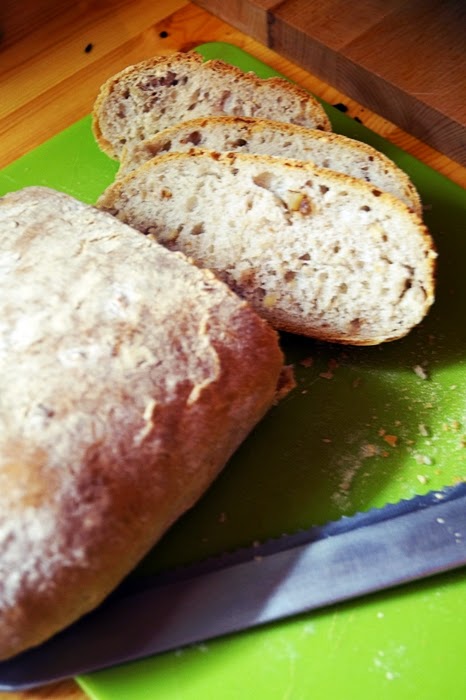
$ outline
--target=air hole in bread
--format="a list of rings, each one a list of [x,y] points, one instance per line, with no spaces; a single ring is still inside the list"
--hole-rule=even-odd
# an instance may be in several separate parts
[[[155,156],[162,152],[169,152],[172,147],[172,143],[169,139],[157,147],[153,148],[153,150],[150,146],[149,148],[151,155]]]
[[[168,244],[170,243],[174,243],[177,239],[183,228],[182,223],[177,227],[172,229],[163,234],[163,241],[160,237],[160,242]],[[156,227],[150,227],[145,233],[149,233],[150,229],[153,229],[154,233],[158,232]]]
[[[153,110],[154,106],[154,105],[157,101],[157,100],[156,96],[154,99],[146,102],[142,107],[142,113],[149,113]]]
[[[232,147],[235,148],[243,147],[244,146],[248,144],[247,140],[242,138],[238,138],[232,143]]]
[[[190,98],[190,103],[188,107],[187,108],[188,111],[192,111],[197,105],[199,100],[200,93],[200,89],[196,89],[193,93]]]
[[[196,146],[201,142],[202,138],[201,132],[197,130],[195,130],[179,141],[183,144],[190,143]]]

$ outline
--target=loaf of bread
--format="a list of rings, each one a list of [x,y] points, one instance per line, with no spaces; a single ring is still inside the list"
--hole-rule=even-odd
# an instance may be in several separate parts
[[[132,148],[123,150],[118,176],[125,175],[142,163],[158,155],[170,152],[191,150],[192,146],[221,152],[232,151],[278,156],[305,161],[311,161],[317,166],[348,174],[371,183],[377,188],[391,193],[421,215],[422,209],[419,194],[407,174],[385,155],[366,144],[339,134],[304,127],[294,124],[252,117],[224,116],[211,116],[198,118],[175,124]]]
[[[173,253],[105,213],[52,190],[33,186],[0,199],[0,294],[2,301],[0,342],[0,659],[4,659],[44,640],[97,605],[186,509],[193,505],[223,467],[234,450],[273,403],[283,360],[276,333],[243,301],[209,271],[199,269],[180,254]]]
[[[146,234],[150,234],[170,249],[183,251],[201,266],[212,269],[276,328],[329,341],[367,345],[400,338],[422,320],[434,300],[434,263],[436,255],[431,237],[419,217],[398,199],[360,180],[306,163],[262,155],[226,153],[194,149],[187,153],[171,153],[153,158],[110,185],[99,199],[98,206]]]
[[[120,159],[123,147],[132,149],[140,142],[172,124],[188,119],[213,114],[226,114],[265,117],[325,130],[331,130],[329,119],[320,103],[305,90],[282,78],[277,77],[261,79],[252,73],[245,73],[239,69],[220,60],[205,61],[196,52],[180,53],[168,56],[159,56],[126,68],[106,81],[102,86],[95,102],[93,114],[93,130],[97,143],[111,158]]]

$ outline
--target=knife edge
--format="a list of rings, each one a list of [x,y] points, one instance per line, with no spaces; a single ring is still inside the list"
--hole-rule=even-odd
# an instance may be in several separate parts
[[[321,525],[315,525],[290,533],[286,533],[243,547],[211,556],[193,563],[179,565],[140,579],[127,579],[111,594],[110,598],[129,594],[173,581],[182,580],[230,566],[275,554],[281,551],[376,524],[383,521],[400,517],[406,514],[432,507],[461,498],[466,498],[466,481],[438,490],[434,490],[379,507],[375,507],[349,515],[345,515]]]
[[[466,483],[449,488],[349,517],[254,547],[158,577],[151,587],[138,590],[122,589],[96,610],[40,646],[0,664],[0,690],[26,689],[208,640],[402,584],[466,565]]]

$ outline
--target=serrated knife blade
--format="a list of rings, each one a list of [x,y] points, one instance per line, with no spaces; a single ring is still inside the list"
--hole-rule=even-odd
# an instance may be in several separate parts
[[[208,640],[427,577],[466,565],[466,482],[452,487],[349,517],[301,532],[159,576],[143,585],[124,585],[99,608],[40,646],[0,663],[0,690],[26,689]]]

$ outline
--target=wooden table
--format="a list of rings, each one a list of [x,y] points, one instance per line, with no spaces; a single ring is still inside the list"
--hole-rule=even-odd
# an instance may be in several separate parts
[[[210,41],[225,41],[237,45],[332,104],[343,103],[348,106],[349,115],[361,119],[364,124],[462,186],[466,186],[466,168],[413,137],[394,124],[379,116],[266,47],[191,3],[181,0],[118,0],[110,3],[95,1],[64,3],[59,0],[24,0],[13,2],[5,1],[0,11],[1,48],[0,81],[2,99],[0,105],[0,167],[3,167],[90,112],[99,86],[109,76],[127,65],[155,54],[168,54],[179,50],[186,51],[199,44]],[[82,700],[86,697],[73,680],[22,693],[0,693],[1,700],[35,700],[53,698],[57,700]]]

